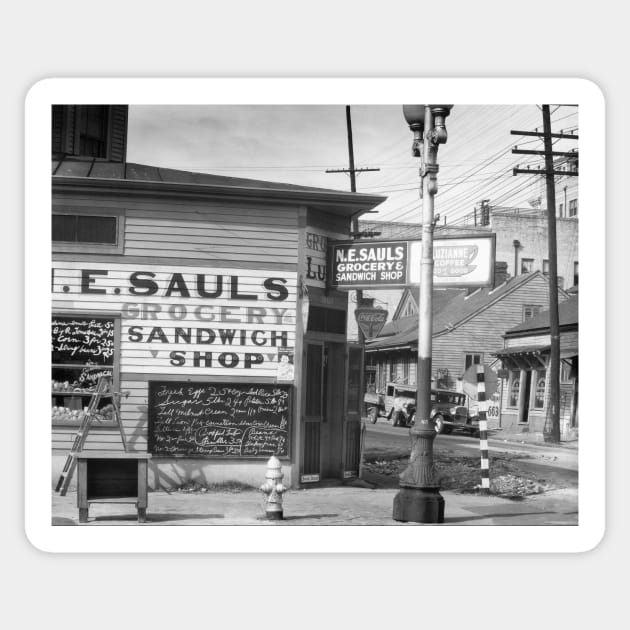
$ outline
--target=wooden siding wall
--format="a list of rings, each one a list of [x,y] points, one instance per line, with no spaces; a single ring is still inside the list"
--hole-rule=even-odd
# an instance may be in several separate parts
[[[505,332],[523,321],[523,305],[540,305],[544,308],[548,301],[548,284],[543,277],[535,277],[513,291],[495,304],[489,307],[471,319],[450,332],[433,337],[433,374],[439,368],[448,368],[448,377],[444,381],[448,389],[456,389],[457,379],[461,378],[465,370],[465,353],[483,353],[483,363],[489,364],[497,360],[492,354],[504,347],[504,340],[502,336]],[[560,301],[566,298],[559,296]]]
[[[121,401],[121,416],[129,447],[134,450],[147,450],[148,379],[244,380],[275,381],[277,353],[285,334],[290,348],[295,346],[295,324],[298,241],[298,213],[295,207],[272,207],[253,204],[208,203],[143,199],[123,200],[83,194],[53,194],[53,209],[88,208],[97,213],[105,209],[125,210],[124,255],[90,254],[89,245],[84,253],[54,253],[53,311],[122,314],[119,391],[129,393]],[[234,353],[240,357],[239,367],[225,368],[213,360],[212,368],[193,367],[189,361],[178,367],[171,365],[169,355],[172,350],[185,351],[187,359],[193,352]],[[173,344],[176,327],[194,329],[199,327],[214,329],[218,338],[211,344]],[[123,449],[117,429],[94,429],[88,438],[85,449]],[[130,274],[135,271],[154,273],[159,290],[155,295],[143,296],[130,294]],[[212,292],[218,275],[224,276],[224,294],[216,298],[200,298],[196,293],[195,279],[198,273],[207,275],[207,290]],[[69,451],[77,427],[53,429],[53,449]],[[284,278],[288,292],[286,299],[273,301],[263,283],[266,278]],[[169,297],[164,296],[165,286],[174,273],[180,273],[190,291],[190,297],[175,289]],[[107,272],[107,276],[94,274],[90,289],[105,289],[105,294],[81,291],[81,273],[83,269]],[[256,295],[256,300],[230,299],[230,276],[238,276],[238,293]],[[137,307],[148,303],[161,308],[155,319],[144,319]],[[243,358],[246,352],[264,354],[264,363],[245,368]],[[268,336],[265,345],[259,346],[252,341],[251,332],[257,328]],[[221,343],[219,329],[237,330],[233,343]],[[143,342],[132,342],[129,331],[132,326],[142,326]],[[160,327],[170,343],[157,336],[149,343],[148,336],[153,327]],[[205,306],[204,317],[214,316],[214,321],[205,321],[193,316],[198,306]],[[236,343],[241,330],[246,330],[248,335],[244,346]],[[181,309],[168,312],[173,305],[186,306],[186,316],[180,320]],[[256,309],[250,320],[244,315],[249,307]],[[271,345],[271,332],[280,337]],[[125,312],[124,304],[137,305]]]
[[[220,263],[223,267],[236,263],[243,265],[255,260],[259,268],[278,268],[279,264],[295,265],[297,261],[297,216],[284,210],[262,210],[251,207],[234,208],[214,206],[210,218],[206,209],[178,203],[166,208],[158,208],[148,202],[127,212],[125,220],[125,255],[203,260],[207,264]]]
[[[503,333],[523,322],[523,305],[540,305],[544,308],[548,301],[548,284],[543,277],[534,277],[531,281],[516,289],[507,296],[452,331],[433,337],[432,376],[436,375],[438,369],[448,369],[448,376],[441,380],[440,387],[456,390],[458,382],[465,370],[465,354],[470,353],[482,353],[484,363],[489,364],[497,360],[491,355],[504,347]],[[402,377],[402,361],[410,361],[410,382],[415,383],[417,354],[408,350],[383,351],[374,358],[377,365],[377,384],[381,382],[378,376],[385,374],[385,379],[389,380],[389,366],[393,361],[396,365],[396,374]],[[574,340],[577,347],[577,338],[563,336],[563,347],[568,347]],[[522,339],[514,340],[513,346],[529,344],[531,337],[525,343]],[[565,301],[565,297],[559,295],[559,301]],[[541,345],[547,342],[543,339],[539,340]]]

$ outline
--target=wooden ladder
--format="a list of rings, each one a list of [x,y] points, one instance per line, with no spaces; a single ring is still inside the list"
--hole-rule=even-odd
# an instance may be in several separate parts
[[[119,406],[119,393],[113,391],[111,375],[101,375],[98,380],[96,388],[91,397],[87,410],[84,414],[70,451],[54,492],[59,492],[61,496],[65,496],[76,465],[76,455],[82,450],[93,422],[96,417],[100,415],[98,406],[102,398],[111,397],[113,409],[113,415],[121,437],[124,450],[127,451],[127,445],[121,421]]]

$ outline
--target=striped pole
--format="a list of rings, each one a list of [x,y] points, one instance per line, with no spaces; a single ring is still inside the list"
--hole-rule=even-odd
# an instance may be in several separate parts
[[[490,489],[489,478],[489,462],[487,432],[487,407],[485,389],[484,364],[477,364],[477,386],[479,407],[479,422],[480,444],[481,466],[481,494],[489,494]]]

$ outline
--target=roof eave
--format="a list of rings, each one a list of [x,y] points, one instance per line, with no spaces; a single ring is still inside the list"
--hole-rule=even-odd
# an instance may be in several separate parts
[[[150,194],[164,196],[214,197],[214,199],[249,200],[253,198],[272,202],[304,204],[325,211],[351,216],[358,216],[369,212],[387,198],[382,196],[340,191],[311,191],[280,189],[265,187],[249,187],[208,184],[101,178],[62,176],[52,176],[53,186],[58,189],[82,191],[88,189],[92,192],[110,193],[120,193],[136,195]]]
[[[512,331],[514,332],[508,331],[501,336],[506,339],[510,339],[533,336],[544,334],[550,334],[550,325],[545,327],[541,327]],[[576,323],[571,323],[569,324],[559,325],[559,332],[570,332],[579,330],[579,325]]]

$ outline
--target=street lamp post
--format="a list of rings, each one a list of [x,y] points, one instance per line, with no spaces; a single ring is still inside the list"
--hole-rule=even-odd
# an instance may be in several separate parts
[[[403,105],[403,113],[414,135],[412,154],[422,160],[420,169],[422,206],[422,250],[420,284],[416,422],[410,430],[412,445],[409,465],[400,476],[399,491],[394,498],[393,519],[401,522],[440,523],[444,521],[444,500],[439,491],[439,485],[435,475],[433,457],[433,442],[436,436],[435,425],[431,417],[432,318],[432,303],[434,262],[433,258],[434,206],[434,197],[437,192],[437,175],[439,168],[437,161],[438,145],[447,142],[446,119],[453,105]]]

